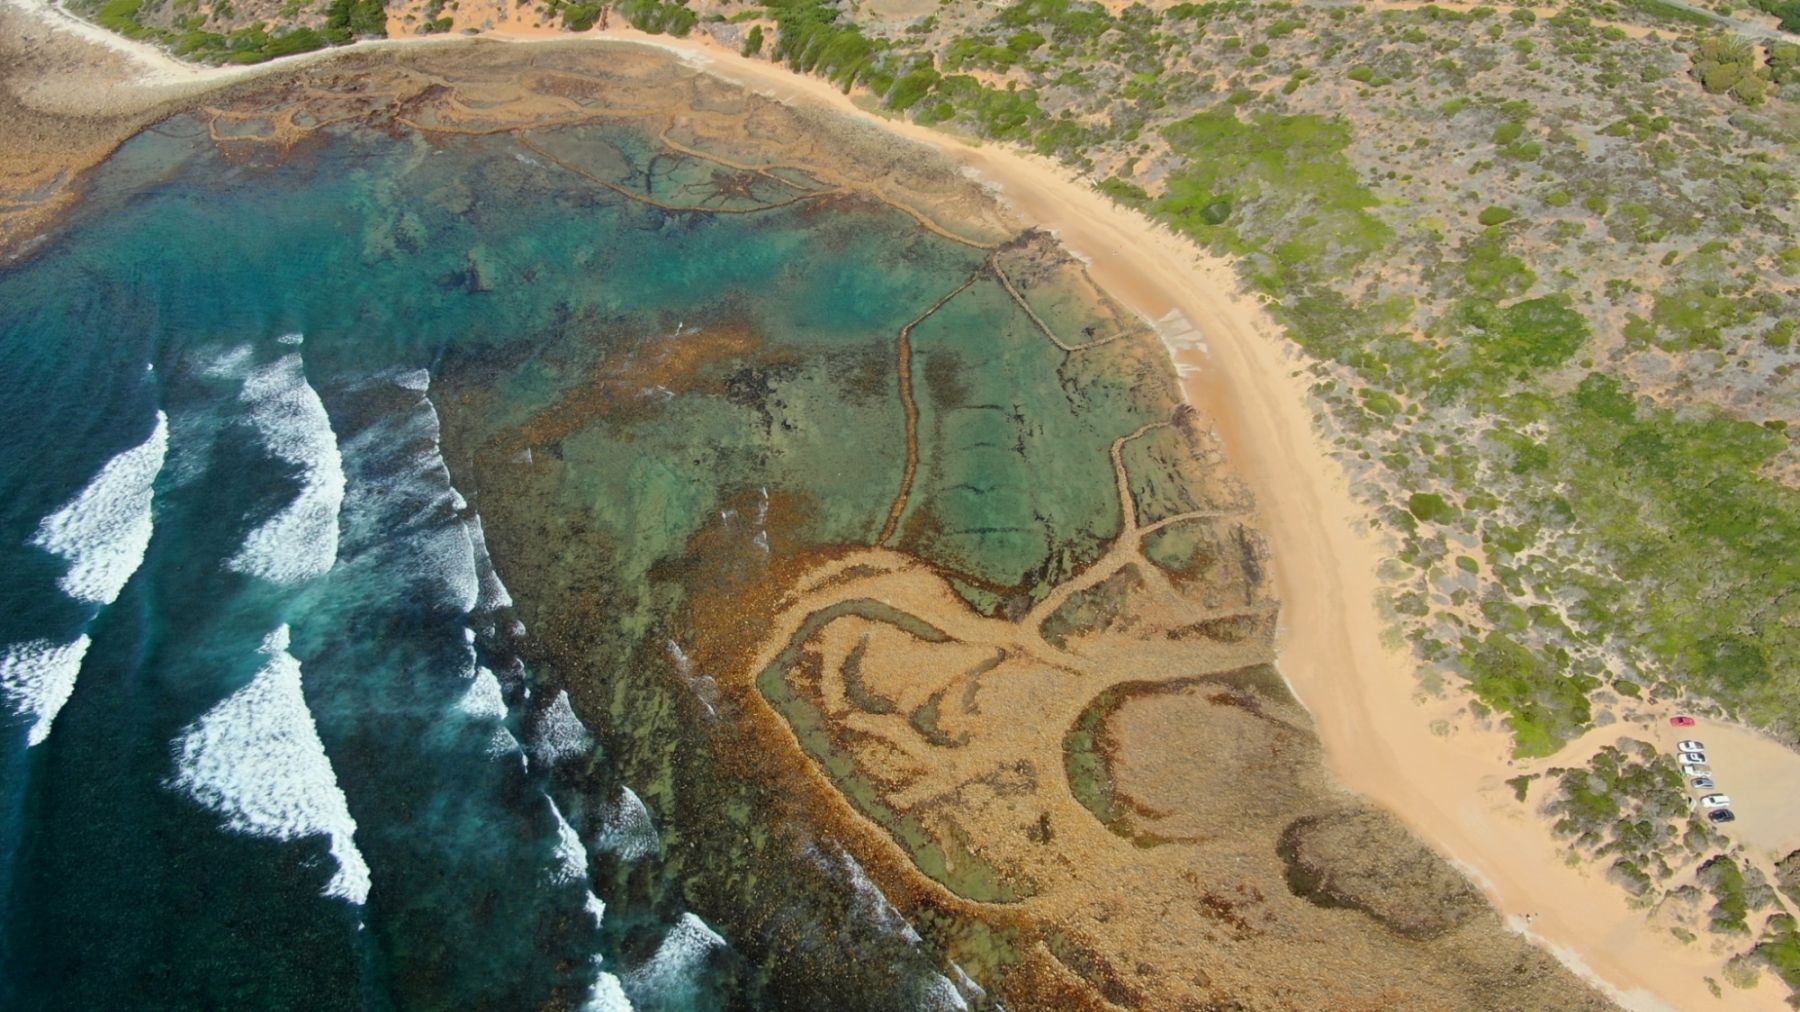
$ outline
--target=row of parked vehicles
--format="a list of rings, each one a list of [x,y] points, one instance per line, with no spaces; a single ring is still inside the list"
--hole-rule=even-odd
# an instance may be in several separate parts
[[[1699,804],[1709,821],[1719,825],[1735,821],[1731,798],[1723,793],[1714,793],[1717,789],[1702,741],[1690,739],[1677,742],[1677,757],[1683,774],[1693,789],[1706,792],[1699,797]],[[1692,718],[1675,717],[1670,722],[1678,727],[1692,727],[1694,722]]]

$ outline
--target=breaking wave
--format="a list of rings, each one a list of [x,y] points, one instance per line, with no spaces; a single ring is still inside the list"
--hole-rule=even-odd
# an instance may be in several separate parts
[[[458,710],[473,718],[489,718],[503,721],[508,712],[500,683],[492,671],[483,665],[478,668],[468,689],[458,704]]]
[[[690,912],[682,915],[649,958],[626,974],[625,983],[627,992],[653,997],[659,1002],[677,1006],[690,1003],[698,988],[697,982],[708,959],[715,950],[726,947],[727,942],[696,915]]]
[[[617,857],[621,862],[630,863],[660,851],[660,841],[650,813],[641,798],[628,787],[622,787],[616,799],[603,807],[603,827],[595,843],[598,848]]]
[[[808,856],[820,866],[835,871],[849,880],[853,895],[850,912],[852,919],[868,922],[914,947],[922,946],[923,939],[867,874],[861,863],[837,844],[827,844],[825,850],[814,844],[807,847]],[[968,1012],[968,996],[985,996],[985,992],[956,965],[950,965],[958,980],[937,972],[920,973],[910,977],[911,1007],[924,1012]]]
[[[593,736],[574,712],[566,690],[559,690],[551,704],[538,712],[533,719],[527,732],[528,754],[535,765],[547,767],[555,765],[569,758],[586,753],[594,744]]]
[[[554,853],[554,862],[548,873],[548,881],[553,885],[568,885],[587,880],[588,855],[578,833],[562,814],[554,801],[550,799],[549,804],[555,823],[557,838]],[[590,893],[590,898],[597,902],[597,898]]]
[[[428,390],[430,385],[430,374],[428,370],[420,368],[399,373],[393,377],[392,382],[400,388],[422,393]]]
[[[226,829],[284,841],[325,834],[338,867],[323,892],[361,906],[367,900],[371,873],[353,839],[356,826],[303,694],[301,664],[288,652],[290,629],[284,624],[266,637],[261,646],[267,660],[250,681],[183,730],[173,745],[176,773],[169,783],[223,818]]]
[[[595,981],[587,998],[581,1006],[580,1012],[632,1012],[633,1007],[617,977],[610,973],[602,970],[597,972]]]
[[[239,398],[249,406],[249,419],[269,453],[296,469],[300,490],[288,505],[251,532],[238,552],[227,561],[228,568],[281,584],[299,583],[321,576],[336,563],[339,535],[339,514],[346,487],[342,456],[322,401],[305,377],[301,355],[294,352],[248,372]]]
[[[469,538],[473,549],[476,568],[481,577],[476,610],[488,611],[512,607],[514,602],[501,580],[493,563],[486,543],[484,527],[480,515],[474,515],[466,521]]]
[[[0,657],[0,693],[17,715],[36,717],[27,735],[28,746],[35,746],[46,740],[55,718],[72,694],[82,662],[90,644],[89,636],[83,635],[69,644],[58,644],[48,640],[34,640],[8,646]]]
[[[154,429],[146,441],[113,457],[76,496],[41,522],[31,542],[69,561],[70,567],[57,584],[72,599],[95,604],[112,604],[142,563],[153,532],[152,505],[154,483],[163,468],[168,446],[167,414],[158,410]]]

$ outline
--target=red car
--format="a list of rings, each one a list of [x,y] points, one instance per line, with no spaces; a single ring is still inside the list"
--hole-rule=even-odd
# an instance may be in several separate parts
[[[1669,718],[1670,724],[1677,727],[1689,727],[1693,726],[1697,723],[1693,717],[1684,715],[1679,715]]]

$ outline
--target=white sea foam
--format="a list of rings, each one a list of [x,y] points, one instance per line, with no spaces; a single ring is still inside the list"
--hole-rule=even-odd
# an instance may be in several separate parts
[[[296,352],[253,370],[246,376],[240,397],[250,406],[249,417],[268,452],[296,469],[301,488],[289,505],[251,532],[240,549],[226,564],[234,570],[282,584],[298,583],[321,576],[336,563],[339,535],[339,514],[346,486],[342,456],[323,403],[304,375],[302,359]]]
[[[417,572],[440,585],[443,603],[464,613],[472,612],[478,603],[481,588],[475,551],[467,524],[458,518],[453,518],[418,540],[415,546]]]
[[[596,841],[597,848],[614,855],[622,862],[630,863],[660,850],[660,841],[651,814],[639,796],[626,786],[613,801],[604,807],[602,829]]]
[[[594,745],[594,738],[574,712],[566,690],[560,690],[549,706],[541,710],[535,715],[527,732],[528,751],[533,764],[546,767],[553,766],[569,758],[586,753]]]
[[[298,332],[291,332],[274,338],[278,344],[289,346],[297,346],[303,343],[304,335]]]
[[[396,386],[409,390],[423,393],[429,389],[431,377],[429,371],[421,368],[400,373],[394,377],[393,381]]]
[[[806,852],[818,865],[842,875],[849,880],[853,891],[852,915],[854,919],[872,922],[885,931],[898,935],[910,944],[918,944],[922,938],[918,934],[868,876],[865,870],[853,856],[835,844],[827,843],[825,849],[809,845]]]
[[[523,763],[523,754],[517,741],[503,722],[508,714],[502,688],[495,674],[485,666],[474,668],[469,687],[455,705],[458,711],[476,721],[491,721],[495,723],[486,754],[492,759],[518,754]]]
[[[111,604],[142,563],[153,532],[152,503],[154,483],[163,467],[168,447],[168,422],[166,414],[158,410],[153,431],[144,442],[113,457],[76,496],[41,522],[31,542],[71,563],[57,585],[73,599],[94,604]]]
[[[914,946],[921,945],[922,937],[888,899],[853,856],[834,844],[827,844],[825,849],[809,845],[807,853],[819,866],[842,873],[850,882],[853,892],[851,919],[870,922]],[[914,991],[911,1007],[936,1012],[957,1012],[968,1008],[966,995],[982,996],[986,993],[956,965],[950,964],[959,979],[955,982],[943,974],[934,972],[911,981]]]
[[[240,376],[254,355],[254,351],[249,345],[240,345],[221,352],[210,354],[202,353],[197,368],[201,375],[213,378],[228,378]]]
[[[591,889],[587,894],[584,903],[584,910],[591,916],[597,928],[604,924],[605,904]]]
[[[717,708],[720,701],[720,694],[717,682],[712,676],[702,673],[696,673],[691,659],[676,641],[669,639],[666,643],[666,649],[678,672],[706,709],[708,718],[713,719],[717,717]]]
[[[567,821],[554,802],[549,800],[557,834],[557,842],[554,852],[554,862],[546,876],[551,885],[568,885],[587,880],[588,854],[577,832]]]
[[[627,974],[626,981],[632,991],[644,994],[675,996],[692,992],[695,988],[695,980],[709,955],[716,949],[727,946],[727,942],[696,915],[690,912],[684,914],[665,936],[652,956]]]
[[[84,634],[67,645],[41,639],[10,645],[0,655],[0,693],[17,715],[36,717],[27,735],[28,746],[36,746],[47,738],[54,720],[71,695],[91,640]]]
[[[942,974],[933,974],[918,983],[913,1007],[921,1012],[967,1012],[969,1005],[952,981]]]
[[[596,978],[588,996],[581,1007],[580,1012],[632,1012],[633,1007],[625,993],[618,978],[606,971],[597,971]]]
[[[478,668],[470,686],[458,704],[458,710],[471,717],[504,720],[508,711],[498,679],[490,669],[483,666]]]
[[[289,628],[283,624],[262,641],[265,662],[252,680],[184,729],[173,745],[176,772],[169,784],[223,817],[226,829],[284,841],[325,834],[338,867],[323,892],[361,906],[367,900],[371,873],[353,840],[356,826],[303,694],[301,664],[288,652]]]
[[[466,522],[469,529],[469,535],[474,551],[475,564],[480,576],[480,587],[477,610],[486,611],[511,607],[514,601],[499,577],[486,544],[484,527],[480,515],[475,515]]]
[[[385,565],[401,565],[417,579],[437,584],[439,599],[447,606],[467,613],[476,608],[484,591],[483,568],[487,557],[479,535],[461,515],[469,505],[456,488],[441,451],[441,421],[430,398],[420,397],[410,412],[361,433],[349,449],[352,460],[369,458],[395,461],[392,469],[375,480],[359,480],[350,495],[359,513],[375,510],[384,516],[379,527],[389,531],[397,522],[416,528],[403,545]],[[411,449],[411,457],[395,460],[395,446]]]

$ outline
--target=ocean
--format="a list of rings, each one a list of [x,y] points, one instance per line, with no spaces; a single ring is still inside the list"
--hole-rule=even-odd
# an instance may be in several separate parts
[[[707,208],[690,200],[714,175],[626,123],[558,132],[557,164],[508,135],[447,138],[351,125],[319,131],[281,155],[236,156],[190,114],[146,130],[91,175],[80,205],[29,253],[0,270],[0,687],[0,1008],[472,1009],[963,1008],[987,1002],[979,986],[898,914],[836,841],[758,814],[758,790],[714,765],[707,724],[733,719],[733,700],[685,656],[678,564],[713,527],[744,566],[786,546],[872,541],[904,456],[891,380],[894,330],[966,277],[984,256],[875,201],[792,199],[817,187],[802,177],[711,190]],[[590,640],[536,621],[591,599]],[[649,201],[566,170],[560,163],[611,166]],[[704,827],[755,844],[716,850]]]

